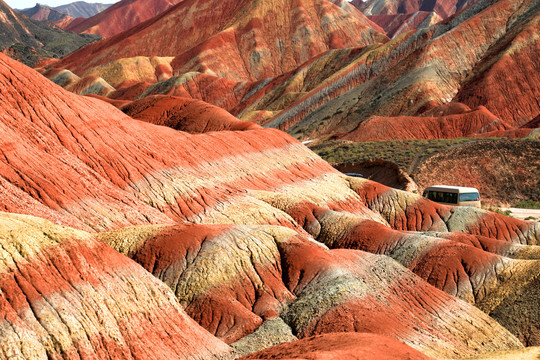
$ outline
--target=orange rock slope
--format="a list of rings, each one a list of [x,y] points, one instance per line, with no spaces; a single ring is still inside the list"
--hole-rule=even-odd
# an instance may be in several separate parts
[[[241,131],[217,131],[194,135],[133,119],[101,100],[71,94],[24,66],[0,54],[0,84],[2,89],[0,121],[0,203],[4,211],[38,216],[79,230],[60,228],[41,219],[46,240],[83,238],[85,246],[98,246],[101,263],[85,265],[80,255],[73,260],[85,284],[89,275],[109,262],[133,264],[129,257],[141,265],[125,276],[148,279],[148,271],[165,283],[185,309],[211,336],[197,327],[189,327],[206,342],[191,336],[193,347],[179,352],[175,346],[190,337],[177,334],[174,323],[180,310],[157,319],[145,314],[149,327],[138,327],[138,322],[117,325],[121,331],[165,332],[169,335],[147,346],[134,358],[149,358],[163,352],[178,357],[222,355],[229,350],[215,336],[234,346],[239,341],[253,341],[253,352],[269,346],[258,332],[271,327],[267,323],[280,316],[283,329],[300,338],[336,332],[372,333],[393,338],[429,356],[451,358],[472,356],[490,351],[515,349],[538,342],[538,295],[540,226],[536,223],[520,221],[474,208],[456,208],[435,204],[415,194],[391,189],[368,180],[344,176],[287,134],[275,129],[252,128]],[[6,214],[2,245],[18,236],[13,249],[26,258],[5,256],[4,276],[19,279],[0,293],[0,301],[13,308],[38,309],[34,290],[26,282],[37,266],[30,263],[27,277],[17,277],[27,257],[36,252],[28,245],[32,224],[19,226],[20,230],[11,231],[18,216]],[[31,314],[20,322],[35,340],[63,337],[60,343],[72,344],[92,327],[85,322],[81,331],[72,331],[72,309],[54,301],[50,311],[58,314],[60,327],[69,330],[59,333],[56,327],[39,327]],[[131,286],[125,297],[160,307],[158,292],[171,299],[168,290],[144,279],[142,290]],[[64,261],[51,271],[37,272],[54,284],[54,275],[69,280],[73,270]],[[98,358],[110,357],[114,349],[89,340],[84,351],[99,352]],[[12,331],[0,333],[2,342],[11,341],[7,351],[20,348],[20,341]],[[125,314],[124,306],[98,294],[95,298]],[[42,354],[49,357],[67,350],[45,345]],[[93,306],[77,306],[99,316],[109,316]],[[0,313],[0,319],[7,325],[16,313]],[[94,333],[104,334],[106,322],[96,322]],[[390,340],[389,344],[407,352],[413,351]],[[129,332],[128,346],[139,346]],[[327,341],[328,351],[336,349],[335,341]],[[513,302],[515,294],[524,294],[522,302]],[[200,106],[203,114],[214,109]],[[509,302],[514,304],[508,312],[504,310]],[[442,257],[449,260],[443,264],[436,260]],[[135,303],[133,312],[141,314]]]
[[[532,1],[516,3],[511,1],[501,0],[495,3],[480,1],[451,18],[430,28],[401,36],[382,46],[368,50],[315,87],[297,86],[294,100],[285,104],[271,104],[277,107],[266,121],[266,125],[283,129],[300,137],[313,137],[348,133],[373,116],[388,117],[417,116],[415,126],[419,132],[430,132],[430,120],[418,116],[447,103],[459,101],[474,109],[482,105],[499,119],[515,128],[519,128],[535,118],[540,110],[536,100],[539,81],[535,78],[539,75],[537,58],[538,46],[537,36],[532,35],[538,27],[539,19],[536,2]],[[285,95],[284,86],[259,91],[260,95],[256,94],[248,107],[244,106],[239,116],[249,118],[248,114],[256,114],[267,110],[268,106],[257,99],[276,98],[278,91]],[[446,119],[441,118],[434,121],[445,123]],[[402,126],[404,132],[410,131]]]
[[[221,108],[211,105],[199,100],[170,96],[158,95],[146,97],[140,100],[132,102],[122,107],[122,111],[133,118],[151,123],[170,127],[174,129],[192,133],[200,133],[212,131],[219,131],[228,130],[237,131],[261,128],[260,126],[253,123],[239,120]]]
[[[330,4],[325,3],[324,9],[336,11],[336,26],[357,23],[360,37],[345,38],[340,50],[323,51],[322,45],[314,52],[290,62],[288,53],[259,51],[261,61],[251,62],[253,52],[243,51],[254,45],[265,48],[270,42],[259,36],[259,27],[249,28],[255,40],[248,43],[243,35],[229,53],[231,42],[222,41],[228,33],[219,30],[225,22],[214,21],[201,32],[188,29],[183,33],[190,43],[188,50],[180,38],[163,45],[152,38],[153,34],[166,32],[169,23],[184,13],[199,9],[196,1],[182,3],[166,14],[131,32],[84,49],[54,66],[71,68],[82,77],[80,86],[71,85],[70,89],[79,93],[102,93],[107,86],[87,86],[101,79],[115,89],[106,95],[115,99],[134,100],[150,95],[172,95],[199,99],[221,107],[241,119],[284,130],[298,138],[341,137],[356,140],[381,140],[397,135],[401,138],[510,137],[525,137],[536,127],[534,120],[540,111],[536,98],[540,96],[537,76],[540,70],[536,55],[539,51],[537,37],[539,19],[536,1],[518,3],[507,0],[491,1],[481,0],[450,18],[427,29],[401,34],[389,42],[376,36],[364,41],[364,35],[374,31],[364,28],[366,20],[342,3],[338,11]],[[251,24],[265,9],[258,5],[254,8],[237,3],[235,8],[219,8],[237,16],[228,29],[238,37],[246,22]],[[294,29],[293,8],[278,2],[273,6],[291,17],[283,20]],[[128,45],[135,41],[151,53],[134,57],[135,48]],[[175,57],[160,50],[167,47],[181,50]],[[439,110],[452,105],[457,111],[445,115]],[[56,82],[61,83],[52,69],[44,74]],[[113,51],[125,58],[101,64],[113,56]],[[388,126],[389,132],[380,133],[380,126]],[[301,44],[312,46],[314,37]],[[322,20],[318,16],[308,13],[310,19]],[[191,43],[208,44],[193,48]],[[278,30],[268,29],[263,34]]]

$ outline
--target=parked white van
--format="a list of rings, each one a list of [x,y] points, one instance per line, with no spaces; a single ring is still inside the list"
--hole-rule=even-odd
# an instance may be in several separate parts
[[[442,185],[436,185],[425,188],[423,196],[433,201],[440,203],[449,205],[481,207],[481,204],[479,192],[476,188]]]

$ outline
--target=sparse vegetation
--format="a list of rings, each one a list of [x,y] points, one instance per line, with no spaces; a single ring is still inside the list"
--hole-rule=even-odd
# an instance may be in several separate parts
[[[92,42],[100,39],[100,36],[88,34],[78,34],[62,30],[51,23],[32,20],[16,14],[14,16],[7,10],[5,5],[0,4],[0,13],[4,13],[9,14],[5,20],[0,22],[0,33],[2,33],[2,37],[0,37],[0,50],[2,50],[10,56],[30,66],[35,65],[41,58],[60,58]]]
[[[493,139],[482,140],[466,138],[460,138],[456,139],[413,140],[398,140],[366,142],[349,142],[337,140],[333,141],[328,141],[310,146],[311,149],[327,161],[331,163],[338,163],[355,161],[359,162],[371,159],[378,158],[396,163],[403,170],[409,172],[411,166],[415,160],[434,155],[445,150],[450,147],[476,141],[489,141]],[[422,161],[417,161],[419,165]]]
[[[514,205],[515,208],[534,209],[540,209],[540,203],[539,201],[529,200],[524,200],[519,202]]]
[[[511,210],[502,210],[498,208],[489,208],[488,210],[492,212],[494,212],[503,215],[508,216],[512,216],[512,214]]]

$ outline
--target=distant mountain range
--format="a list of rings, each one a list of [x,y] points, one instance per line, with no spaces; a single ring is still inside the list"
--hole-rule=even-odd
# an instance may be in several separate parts
[[[47,24],[42,22],[33,20],[13,10],[2,0],[0,0],[0,40],[0,51],[28,65],[33,65],[41,59],[46,58],[60,58],[99,38],[98,36],[85,34],[81,35],[64,31],[55,27],[51,27]]]
[[[20,10],[16,10],[22,13],[32,19],[42,21],[46,20],[55,22],[69,16],[69,17],[76,18],[80,17],[87,18],[91,17],[103,11],[113,4],[89,3],[82,1],[76,2],[56,7],[52,7],[37,3],[34,7]]]

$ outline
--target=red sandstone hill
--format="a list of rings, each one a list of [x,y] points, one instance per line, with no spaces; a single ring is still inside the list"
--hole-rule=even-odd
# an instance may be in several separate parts
[[[277,127],[297,136],[313,138],[337,134],[346,134],[365,125],[360,125],[374,116],[396,118],[396,128],[405,116],[417,117],[414,128],[403,129],[404,133],[417,129],[420,133],[431,122],[445,123],[446,119],[430,119],[419,116],[449,102],[461,102],[473,109],[481,105],[503,122],[514,128],[520,128],[538,115],[540,108],[537,99],[540,91],[539,84],[538,40],[533,34],[538,32],[540,19],[537,1],[516,2],[505,0],[493,2],[480,1],[451,18],[428,29],[410,33],[380,47],[366,50],[363,54],[351,59],[347,53],[330,55],[343,66],[318,84],[297,82],[296,73],[280,83],[294,83],[294,93],[286,103],[281,100],[290,90],[286,86],[267,87],[259,90],[239,107],[239,117],[247,119],[269,110],[274,110],[261,122],[266,126]],[[328,62],[328,58],[322,58],[306,66],[316,68],[323,61]],[[348,62],[343,62],[343,57],[349,57]]]
[[[158,95],[146,97],[141,100],[135,101],[121,107],[122,111],[133,118],[155,124],[167,126],[177,130],[184,131],[191,133],[201,133],[213,131],[222,131],[226,130],[237,131],[247,130],[260,128],[260,126],[253,123],[239,120],[221,108],[211,105],[199,100],[170,96]]]
[[[387,39],[378,27],[345,1],[336,3],[326,0],[305,0],[293,2],[283,0],[257,1],[244,0],[231,2],[219,1],[188,0],[182,2],[165,13],[122,34],[85,48],[55,66],[67,68],[79,75],[92,68],[115,60],[137,56],[148,56],[175,57],[171,64],[175,73],[182,74],[193,70],[238,81],[258,80],[274,76],[293,69],[311,58],[328,50],[356,46],[364,46]]]
[[[540,225],[472,208],[450,207],[364,179],[346,177],[288,135],[276,129],[255,128],[241,131],[215,131],[195,135],[133,119],[102,100],[75,95],[53,84],[33,70],[0,54],[0,129],[0,206],[3,211],[39,216],[72,229],[38,219],[20,225],[8,214],[0,247],[7,262],[0,270],[2,278],[11,279],[0,293],[0,301],[10,313],[0,313],[0,319],[11,327],[0,335],[2,345],[9,341],[9,350],[34,349],[45,343],[40,357],[75,357],[79,351],[105,359],[115,354],[117,343],[105,346],[110,338],[126,340],[118,343],[138,355],[133,358],[209,356],[226,352],[228,348],[196,326],[184,326],[197,334],[184,351],[177,350],[191,338],[178,333],[178,328],[185,325],[175,298],[198,324],[225,343],[249,342],[260,351],[283,330],[301,339],[335,332],[370,333],[398,351],[411,352],[405,345],[434,358],[469,357],[489,351],[517,349],[538,343],[538,297]],[[123,298],[114,301],[106,291],[98,291],[79,306],[77,316],[62,298],[87,299],[88,284],[105,287]],[[116,315],[128,313],[130,322],[115,323]],[[150,273],[167,285],[170,291],[149,280]],[[84,250],[87,245],[104,255],[101,262],[95,260],[96,252]],[[67,240],[70,246],[56,250],[48,247]],[[328,352],[341,348],[328,336]],[[82,251],[72,249],[70,240],[83,242]],[[175,311],[153,315],[164,304]],[[49,292],[36,284],[59,284]],[[267,324],[280,317],[280,329]],[[138,344],[134,333],[149,336]],[[406,345],[381,339],[380,335],[391,337]],[[38,235],[32,230],[36,221],[42,227]],[[132,299],[129,313],[123,299]],[[24,345],[19,342],[19,333],[24,332]]]
[[[414,117],[410,116],[394,117],[382,117],[374,116],[359,124],[358,127],[341,137],[346,140],[361,141],[371,141],[401,139],[441,139],[480,136],[497,132],[503,133],[508,130],[512,129],[512,126],[498,118],[490,112],[485,107],[481,106],[473,110],[466,110],[460,113],[436,117]],[[528,129],[521,134],[521,136],[527,135],[532,129]]]
[[[127,30],[143,22],[156,16],[183,0],[122,0],[112,5],[106,9],[87,19],[77,19],[66,26],[65,30],[80,33],[96,34],[101,36],[107,38]]]
[[[539,43],[534,35],[539,29],[538,5],[532,0],[519,5],[507,0],[493,2],[482,0],[451,18],[430,28],[401,36],[388,43],[330,51],[316,56],[294,69],[272,78],[250,82],[237,82],[214,75],[192,72],[173,76],[174,58],[134,57],[91,68],[81,86],[67,87],[80,93],[108,93],[112,98],[128,100],[162,94],[195,98],[221,107],[241,119],[284,130],[299,138],[342,137],[358,140],[381,140],[391,137],[409,138],[486,137],[492,136],[515,137],[527,136],[536,126],[534,120],[540,111],[536,98],[540,97],[539,79],[535,78],[540,72],[537,56]],[[106,86],[92,86],[100,76],[111,83],[118,91]],[[444,115],[439,109],[454,106],[456,111]],[[179,4],[171,14],[187,4]],[[389,131],[380,131],[382,125],[387,126]],[[57,83],[56,77],[47,75]],[[150,28],[162,21],[158,20]]]

